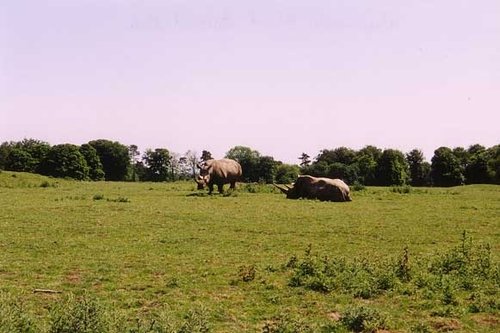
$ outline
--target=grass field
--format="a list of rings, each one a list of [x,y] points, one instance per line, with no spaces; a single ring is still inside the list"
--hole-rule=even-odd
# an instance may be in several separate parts
[[[162,183],[78,182],[4,171],[0,173],[0,325],[14,328],[14,316],[21,316],[38,331],[54,331],[54,319],[68,308],[89,307],[104,315],[102,320],[132,332],[161,332],[159,324],[170,322],[173,331],[252,332],[345,332],[352,331],[427,332],[452,330],[456,332],[496,332],[500,330],[500,272],[500,186],[480,185],[449,188],[368,188],[353,193],[353,202],[333,203],[304,200],[288,200],[268,186],[242,184],[239,190],[227,196],[205,194],[195,190],[195,182]],[[48,289],[59,293],[33,292],[37,289]]]

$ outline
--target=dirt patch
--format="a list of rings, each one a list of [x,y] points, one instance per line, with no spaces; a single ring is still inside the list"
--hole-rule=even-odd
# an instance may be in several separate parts
[[[439,332],[448,332],[458,330],[462,328],[462,326],[461,322],[456,319],[447,319],[441,318],[443,319],[437,319],[431,322],[431,326]]]
[[[331,320],[337,322],[341,320],[341,314],[338,312],[337,312],[333,311],[335,312],[331,312],[327,314],[327,317]]]
[[[483,314],[481,315],[477,315],[472,318],[476,323],[482,326],[495,327],[500,327],[500,319],[496,316],[487,314]]]
[[[81,272],[77,270],[73,270],[75,271],[70,271],[70,272],[66,274],[65,279],[69,284],[74,284],[72,285],[80,284],[81,280]]]

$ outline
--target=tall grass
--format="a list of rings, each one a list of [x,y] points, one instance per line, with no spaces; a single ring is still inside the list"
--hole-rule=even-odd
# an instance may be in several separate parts
[[[362,322],[365,331],[374,328],[400,332],[452,329],[456,332],[496,332],[498,327],[498,283],[500,191],[497,186],[468,186],[445,189],[413,189],[406,194],[387,188],[368,187],[352,193],[353,202],[342,204],[305,200],[289,200],[269,186],[258,184],[238,184],[236,191],[212,195],[197,190],[194,182],[161,183],[82,182],[58,180],[36,175],[2,172],[0,176],[0,280],[2,332],[44,332],[79,327],[115,332],[174,332],[178,331],[249,332],[273,331],[278,332],[347,332],[357,326],[348,323]],[[53,294],[33,293],[38,288],[59,291]]]

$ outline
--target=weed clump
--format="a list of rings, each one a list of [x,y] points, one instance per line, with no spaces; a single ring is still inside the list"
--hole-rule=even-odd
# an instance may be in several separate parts
[[[243,265],[238,268],[238,272],[237,277],[236,279],[230,281],[231,286],[232,285],[236,285],[240,282],[250,282],[255,280],[256,274],[256,270],[257,272],[255,265]]]
[[[0,333],[207,333],[211,331],[208,312],[202,307],[197,307],[190,310],[181,318],[173,319],[169,311],[160,310],[149,314],[148,316],[134,319],[126,318],[120,313],[106,307],[95,297],[87,293],[80,296],[69,294],[49,309],[49,317],[35,321],[30,313],[19,299],[5,293],[0,292]]]
[[[39,187],[43,188],[47,188],[52,187],[56,188],[59,185],[56,183],[52,183],[48,181],[42,181],[39,186]]]
[[[387,321],[386,316],[374,308],[370,308],[365,306],[350,306],[341,317],[340,322],[348,329],[355,332],[365,332],[367,333],[376,332],[379,330],[387,328]]]
[[[255,265],[251,265],[247,266],[241,266],[239,269],[239,273],[238,275],[241,281],[245,282],[249,282],[254,280],[256,275],[256,269]]]
[[[413,188],[409,185],[405,185],[401,186],[392,186],[391,188],[391,192],[395,193],[404,194],[408,194],[413,192]]]
[[[328,293],[333,291],[346,293],[356,297],[367,299],[372,298],[379,295],[385,291],[394,289],[398,283],[397,270],[398,266],[392,262],[387,263],[383,262],[371,262],[366,259],[356,259],[350,262],[343,258],[335,258],[331,259],[325,256],[321,257],[312,254],[309,247],[306,251],[304,259],[300,260],[293,256],[286,265],[294,271],[289,281],[289,285],[293,287],[304,287],[308,289],[320,292]]]
[[[288,284],[293,287],[300,287],[323,293],[335,292],[350,295],[357,298],[370,299],[389,292],[400,296],[413,295],[440,307],[434,310],[435,315],[450,316],[458,316],[467,311],[472,313],[494,311],[500,309],[499,295],[500,285],[500,267],[492,261],[490,245],[474,245],[464,232],[461,244],[451,249],[427,258],[416,258],[410,262],[410,254],[407,246],[399,258],[393,258],[378,260],[359,258],[349,261],[344,258],[331,258],[312,254],[310,246],[306,249],[304,257],[299,259],[294,255],[283,268],[292,271]]]
[[[351,187],[350,185],[350,189],[355,192],[362,191],[366,190],[366,186],[358,182],[355,182]]]
[[[64,302],[60,303],[51,310],[51,321],[49,333],[70,333],[79,332],[83,333],[102,332],[109,332],[109,324],[106,319],[104,309],[97,300],[87,295],[80,298],[76,298],[71,294]]]
[[[93,196],[93,200],[96,201],[100,200],[104,200],[104,198],[105,198],[103,194],[96,194]]]
[[[107,201],[110,202],[127,203],[131,202],[130,201],[127,197],[120,197],[113,199],[109,199],[108,197]]]
[[[34,333],[39,331],[33,320],[24,310],[23,303],[14,299],[10,294],[0,293],[0,333],[9,333],[13,332],[28,333]]]
[[[242,184],[239,188],[239,191],[244,192],[255,194],[258,193],[282,193],[278,191],[271,185],[263,183],[244,183],[246,184]]]

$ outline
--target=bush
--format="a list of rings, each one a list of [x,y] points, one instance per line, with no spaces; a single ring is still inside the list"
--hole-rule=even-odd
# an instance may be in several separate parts
[[[352,331],[357,332],[377,332],[377,330],[387,328],[387,320],[385,316],[381,314],[378,310],[363,306],[353,306],[348,308],[341,318],[341,323],[347,328]]]
[[[107,199],[108,202],[113,202],[124,203],[128,203],[131,201],[126,197],[117,197],[119,198],[111,199]]]
[[[25,311],[21,302],[15,300],[12,296],[8,294],[0,293],[0,333],[34,333],[39,331],[32,320]]]
[[[182,324],[179,329],[174,332],[178,333],[203,333],[210,332],[210,327],[208,322],[208,318],[207,311],[203,308],[197,308],[199,309],[190,310],[186,315]]]
[[[272,185],[265,184],[261,183],[246,183],[241,185],[239,190],[242,192],[253,193],[251,194],[260,193],[278,193]]]
[[[51,183],[47,181],[43,181],[40,185],[40,187],[44,188],[53,187],[57,187],[57,183]]]
[[[344,258],[329,258],[311,253],[310,246],[306,251],[304,258],[298,258],[293,255],[283,269],[292,271],[288,284],[293,287],[300,287],[311,290],[326,293],[333,292],[345,294],[365,299],[373,298],[388,292],[396,293],[398,295],[415,295],[440,307],[436,313],[455,315],[462,312],[464,308],[472,312],[494,311],[500,307],[499,297],[500,273],[500,266],[492,261],[490,245],[473,246],[472,241],[464,234],[461,245],[427,258],[416,258],[410,263],[409,250],[405,248],[400,258],[393,258],[378,260],[359,258],[349,261]]]
[[[293,274],[288,284],[293,287],[304,287],[311,290],[328,293],[334,291],[349,293],[355,297],[359,297],[367,299],[377,296],[385,291],[394,289],[399,280],[396,273],[398,264],[393,261],[372,263],[364,259],[348,262],[343,258],[338,258],[330,259],[326,257],[320,257],[311,254],[310,248],[307,248],[305,259],[299,260],[294,256],[285,267],[293,269]]]
[[[395,186],[391,187],[391,192],[395,193],[404,194],[408,194],[412,192],[413,190],[411,186],[409,185],[404,185],[402,186]]]
[[[366,189],[366,186],[358,182],[355,182],[350,188],[351,190],[356,192],[357,191],[362,191]]]
[[[249,282],[254,280],[256,275],[256,269],[254,265],[250,265],[248,266],[240,266],[239,269],[238,275],[240,280],[244,282]]]
[[[110,331],[109,324],[105,318],[103,307],[97,302],[97,300],[87,295],[77,298],[71,294],[65,301],[60,303],[55,307],[51,309],[51,323],[49,333],[102,333]]]
[[[98,200],[102,200],[104,199],[104,195],[102,194],[96,194],[93,196],[93,200],[97,201]]]

